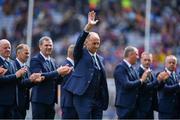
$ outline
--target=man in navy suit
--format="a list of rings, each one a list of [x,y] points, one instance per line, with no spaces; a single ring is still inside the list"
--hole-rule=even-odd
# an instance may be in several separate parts
[[[13,109],[17,104],[16,88],[17,88],[16,86],[19,81],[19,77],[20,79],[26,72],[27,71],[26,68],[22,68],[16,72],[15,67],[9,57],[10,57],[11,51],[11,45],[9,41],[5,39],[1,39],[3,40],[0,40],[0,66],[3,66],[3,68],[7,69],[6,73],[2,76],[0,76],[0,119],[11,119],[12,117],[12,113]]]
[[[165,62],[165,70],[162,72],[166,72],[166,76],[165,74],[164,76],[160,74],[158,75],[158,79],[165,79],[165,81],[164,85],[158,92],[158,99],[159,115],[159,119],[179,119],[179,112],[180,102],[178,98],[178,95],[180,91],[180,85],[177,73],[176,74],[177,59],[174,55],[170,55],[166,57]]]
[[[136,61],[139,57],[137,48],[136,48],[132,46],[129,46],[125,48],[124,53],[124,58],[122,62],[115,68],[114,75],[116,90],[116,96],[115,105],[117,114],[119,119],[133,119],[137,118],[137,110],[138,104],[137,106],[137,101],[139,97],[139,89],[141,86],[146,80],[148,73],[147,69],[143,74],[141,78],[140,79],[135,69],[131,66],[133,65],[137,62]]]
[[[78,116],[73,104],[73,94],[70,92],[64,89],[63,87],[65,83],[69,78],[72,73],[72,72],[68,74],[69,75],[64,76],[63,80],[61,84],[61,103],[62,115],[62,119],[78,119]],[[76,45],[70,45],[68,48],[67,53],[67,57],[64,63],[64,65],[67,65],[73,67],[74,65],[74,60],[73,56],[74,46]]]
[[[140,78],[147,69],[149,71],[147,79],[144,83],[140,88],[139,92],[138,107],[137,112],[138,110],[138,118],[147,119],[154,119],[153,110],[158,110],[157,91],[159,84],[161,84],[162,81],[160,80],[156,80],[156,78],[153,73],[150,67],[152,63],[153,58],[151,53],[145,52],[144,51],[141,55],[141,64],[139,68],[138,69],[139,76]]]
[[[37,85],[32,87],[31,97],[32,107],[32,111],[33,119],[54,119],[55,113],[54,106],[56,102],[57,104],[57,88],[58,82],[61,82],[63,76],[67,74],[69,74],[72,69],[71,67],[67,66],[62,66],[58,68],[57,68],[56,64],[54,60],[51,56],[53,48],[53,43],[51,38],[47,36],[43,36],[39,41],[39,43],[40,53],[39,53],[30,60],[30,71],[33,73],[42,73],[42,77],[43,75],[45,78],[42,82]]]
[[[14,62],[15,65],[17,70],[21,69],[23,67],[27,67],[27,72],[21,79],[21,83],[20,81],[17,85],[17,94],[18,103],[17,107],[14,108],[13,114],[13,118],[18,119],[25,119],[26,115],[26,110],[30,109],[29,108],[29,102],[30,95],[29,90],[33,85],[38,83],[42,81],[44,79],[42,75],[41,77],[41,73],[33,73],[30,77],[30,72],[28,68],[26,63],[29,57],[30,51],[29,46],[25,44],[21,44],[16,47],[16,60]]]
[[[100,39],[98,34],[94,32],[89,32],[92,28],[92,27],[99,21],[95,20],[95,12],[93,11],[88,13],[88,22],[84,29],[83,33],[80,35],[76,43],[74,50],[74,61],[75,65],[74,67],[74,71],[70,77],[66,82],[64,86],[64,88],[72,93],[73,93],[73,103],[76,110],[80,119],[102,119],[103,111],[107,109],[108,105],[108,101],[109,101],[107,84],[105,72],[103,63],[102,58],[97,53],[97,51],[100,45]]]

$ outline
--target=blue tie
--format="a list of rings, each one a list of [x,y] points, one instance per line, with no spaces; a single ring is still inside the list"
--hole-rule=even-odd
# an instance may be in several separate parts
[[[46,60],[46,62],[50,70],[53,70],[53,68],[52,64],[50,60]]]
[[[11,64],[8,60],[4,60],[4,64],[11,73],[13,73],[13,68],[12,70]]]
[[[100,70],[100,67],[96,60],[94,55],[92,55],[93,61],[94,64],[96,68]]]

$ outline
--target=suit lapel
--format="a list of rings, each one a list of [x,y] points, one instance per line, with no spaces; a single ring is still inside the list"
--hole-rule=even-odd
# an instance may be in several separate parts
[[[123,64],[122,64],[125,68],[130,78],[134,79],[133,80],[137,79],[137,75],[134,69],[134,71],[131,71],[128,65],[123,61]]]
[[[51,71],[51,70],[48,64],[40,53],[39,52],[38,56],[43,65],[43,66],[47,71]]]
[[[51,59],[51,63],[54,71],[56,68],[55,62]]]

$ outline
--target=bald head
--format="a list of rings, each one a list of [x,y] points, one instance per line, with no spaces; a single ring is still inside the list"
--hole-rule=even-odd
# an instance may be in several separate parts
[[[94,32],[90,32],[86,39],[85,44],[85,46],[93,55],[96,51],[97,53],[97,51],[100,46],[100,38],[98,34]]]
[[[177,58],[173,55],[170,55],[166,57],[165,62],[165,66],[168,70],[173,71],[176,69],[177,62]]]
[[[10,57],[11,51],[11,46],[10,42],[6,39],[1,39],[0,42],[0,55],[6,59]]]
[[[67,53],[67,57],[71,58],[73,61],[73,54],[75,45],[73,44],[71,44],[68,48]]]

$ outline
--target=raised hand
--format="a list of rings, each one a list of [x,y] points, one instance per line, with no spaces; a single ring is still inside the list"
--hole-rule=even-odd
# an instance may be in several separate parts
[[[93,26],[97,24],[98,20],[95,20],[96,16],[96,13],[93,11],[92,11],[88,13],[88,22],[85,27],[84,30],[88,32],[93,28]]]

